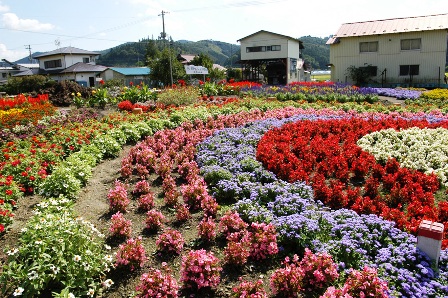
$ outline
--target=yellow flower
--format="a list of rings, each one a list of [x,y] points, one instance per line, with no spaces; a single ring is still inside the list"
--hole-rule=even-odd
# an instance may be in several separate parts
[[[81,96],[81,93],[79,92],[78,91],[76,95],[79,97]]]

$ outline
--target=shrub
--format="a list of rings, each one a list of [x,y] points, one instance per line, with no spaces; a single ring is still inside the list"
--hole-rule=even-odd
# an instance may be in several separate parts
[[[167,264],[164,261],[162,264],[162,269],[157,269],[151,268],[148,273],[145,273],[141,276],[140,281],[136,288],[137,292],[136,298],[164,297],[169,298],[178,298],[178,293],[179,287],[176,280]]]
[[[216,288],[220,281],[220,273],[222,269],[219,265],[219,259],[214,256],[213,252],[208,252],[203,249],[198,250],[191,250],[187,255],[182,257],[181,276],[181,280],[185,287],[194,289],[209,288],[213,289]]]
[[[190,86],[190,87],[179,88],[173,89],[166,89],[162,92],[158,94],[158,99],[157,97],[156,103],[161,104],[168,106],[172,105],[177,106],[190,105],[195,103],[198,101],[199,93],[198,89]]]
[[[274,225],[270,224],[260,223],[252,223],[249,230],[251,238],[251,250],[250,255],[253,259],[257,260],[266,259],[268,256],[278,254],[278,249],[276,237],[276,233]]]
[[[154,197],[153,193],[148,193],[139,197],[138,202],[138,207],[140,210],[147,211],[151,210],[154,206]]]
[[[240,283],[236,286],[232,288],[232,293],[230,297],[237,298],[267,298],[268,296],[266,292],[263,287],[263,283],[260,279],[254,282],[248,281],[243,281],[240,277]]]
[[[226,263],[230,265],[241,266],[247,263],[247,261],[250,255],[250,249],[251,245],[250,238],[250,234],[247,230],[243,232],[237,232],[229,234],[227,238],[228,242],[224,250],[224,258]]]
[[[125,244],[120,245],[116,254],[116,261],[115,266],[124,267],[128,267],[132,271],[143,266],[147,259],[145,250],[142,243],[142,236],[137,238],[131,238],[127,240]]]
[[[171,253],[180,254],[182,250],[184,244],[184,240],[182,235],[179,231],[171,229],[167,229],[165,232],[160,235],[156,241],[157,250],[160,252],[165,253]]]
[[[205,216],[201,221],[198,226],[198,236],[203,240],[207,242],[211,241],[216,237],[216,233],[215,228],[216,230],[216,225],[212,217],[209,217]]]
[[[185,204],[178,204],[176,207],[176,219],[179,221],[186,221],[191,218],[191,216],[190,212],[188,208]]]
[[[103,235],[89,222],[81,218],[74,218],[71,207],[71,200],[61,196],[57,199],[45,200],[38,204],[35,214],[22,230],[16,248],[7,249],[8,261],[3,263],[0,275],[0,296],[9,297],[8,293],[15,290],[16,295],[20,293],[26,297],[39,297],[43,294],[55,291],[70,292],[78,296],[82,296],[88,291],[95,293],[99,292],[101,288],[101,282],[112,266],[112,256],[107,255],[108,246],[104,247]]]
[[[125,237],[130,237],[132,230],[131,226],[132,224],[130,220],[126,220],[121,212],[118,212],[111,216],[111,223],[110,228],[109,230],[112,236]]]
[[[226,236],[226,237],[232,233],[238,232],[247,228],[248,225],[242,220],[237,212],[228,210],[221,218],[219,224],[219,232],[220,232]]]
[[[118,211],[122,212],[126,212],[126,209],[130,202],[127,192],[126,185],[120,181],[116,179],[114,186],[115,187],[110,190],[109,191],[108,195],[109,203],[109,210],[117,212]]]
[[[156,231],[162,228],[163,225],[165,221],[165,218],[162,213],[154,209],[152,209],[147,212],[146,216],[145,225],[146,223],[146,228],[151,231]]]

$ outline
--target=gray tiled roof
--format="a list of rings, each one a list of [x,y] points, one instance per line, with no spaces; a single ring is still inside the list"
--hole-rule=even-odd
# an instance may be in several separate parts
[[[59,55],[63,54],[66,55],[76,54],[81,55],[100,55],[100,53],[96,52],[89,51],[73,47],[64,47],[62,48],[56,49],[56,50],[33,56],[33,58],[39,58],[48,56]]]

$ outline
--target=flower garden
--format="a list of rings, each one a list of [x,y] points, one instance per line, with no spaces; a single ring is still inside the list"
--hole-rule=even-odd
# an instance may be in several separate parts
[[[440,222],[448,229],[448,162],[447,106],[442,103],[446,90],[422,91],[417,97],[408,90],[379,90],[326,83],[302,84],[280,87],[270,87],[241,83],[214,86],[206,83],[201,87],[180,87],[154,94],[146,88],[131,86],[107,104],[116,103],[118,110],[102,117],[95,110],[80,107],[69,111],[56,111],[45,96],[1,99],[0,212],[0,233],[4,251],[1,255],[0,292],[7,297],[404,297],[448,297],[448,242],[445,234],[438,266],[416,247],[417,228],[423,219]],[[118,158],[118,165],[105,180],[106,191],[89,200],[87,210],[79,207],[97,168]],[[378,104],[380,92],[402,92],[407,106]],[[24,207],[34,209],[28,219],[14,217]],[[134,107],[146,107],[141,115],[130,112]],[[131,91],[134,99],[125,97]]]

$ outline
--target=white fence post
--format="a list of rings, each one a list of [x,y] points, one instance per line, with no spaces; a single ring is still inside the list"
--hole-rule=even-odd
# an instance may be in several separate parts
[[[419,226],[417,240],[417,247],[428,255],[431,259],[435,261],[436,268],[438,268],[438,262],[440,254],[443,236],[444,229],[444,225],[441,223],[434,222],[426,220],[422,220]]]

